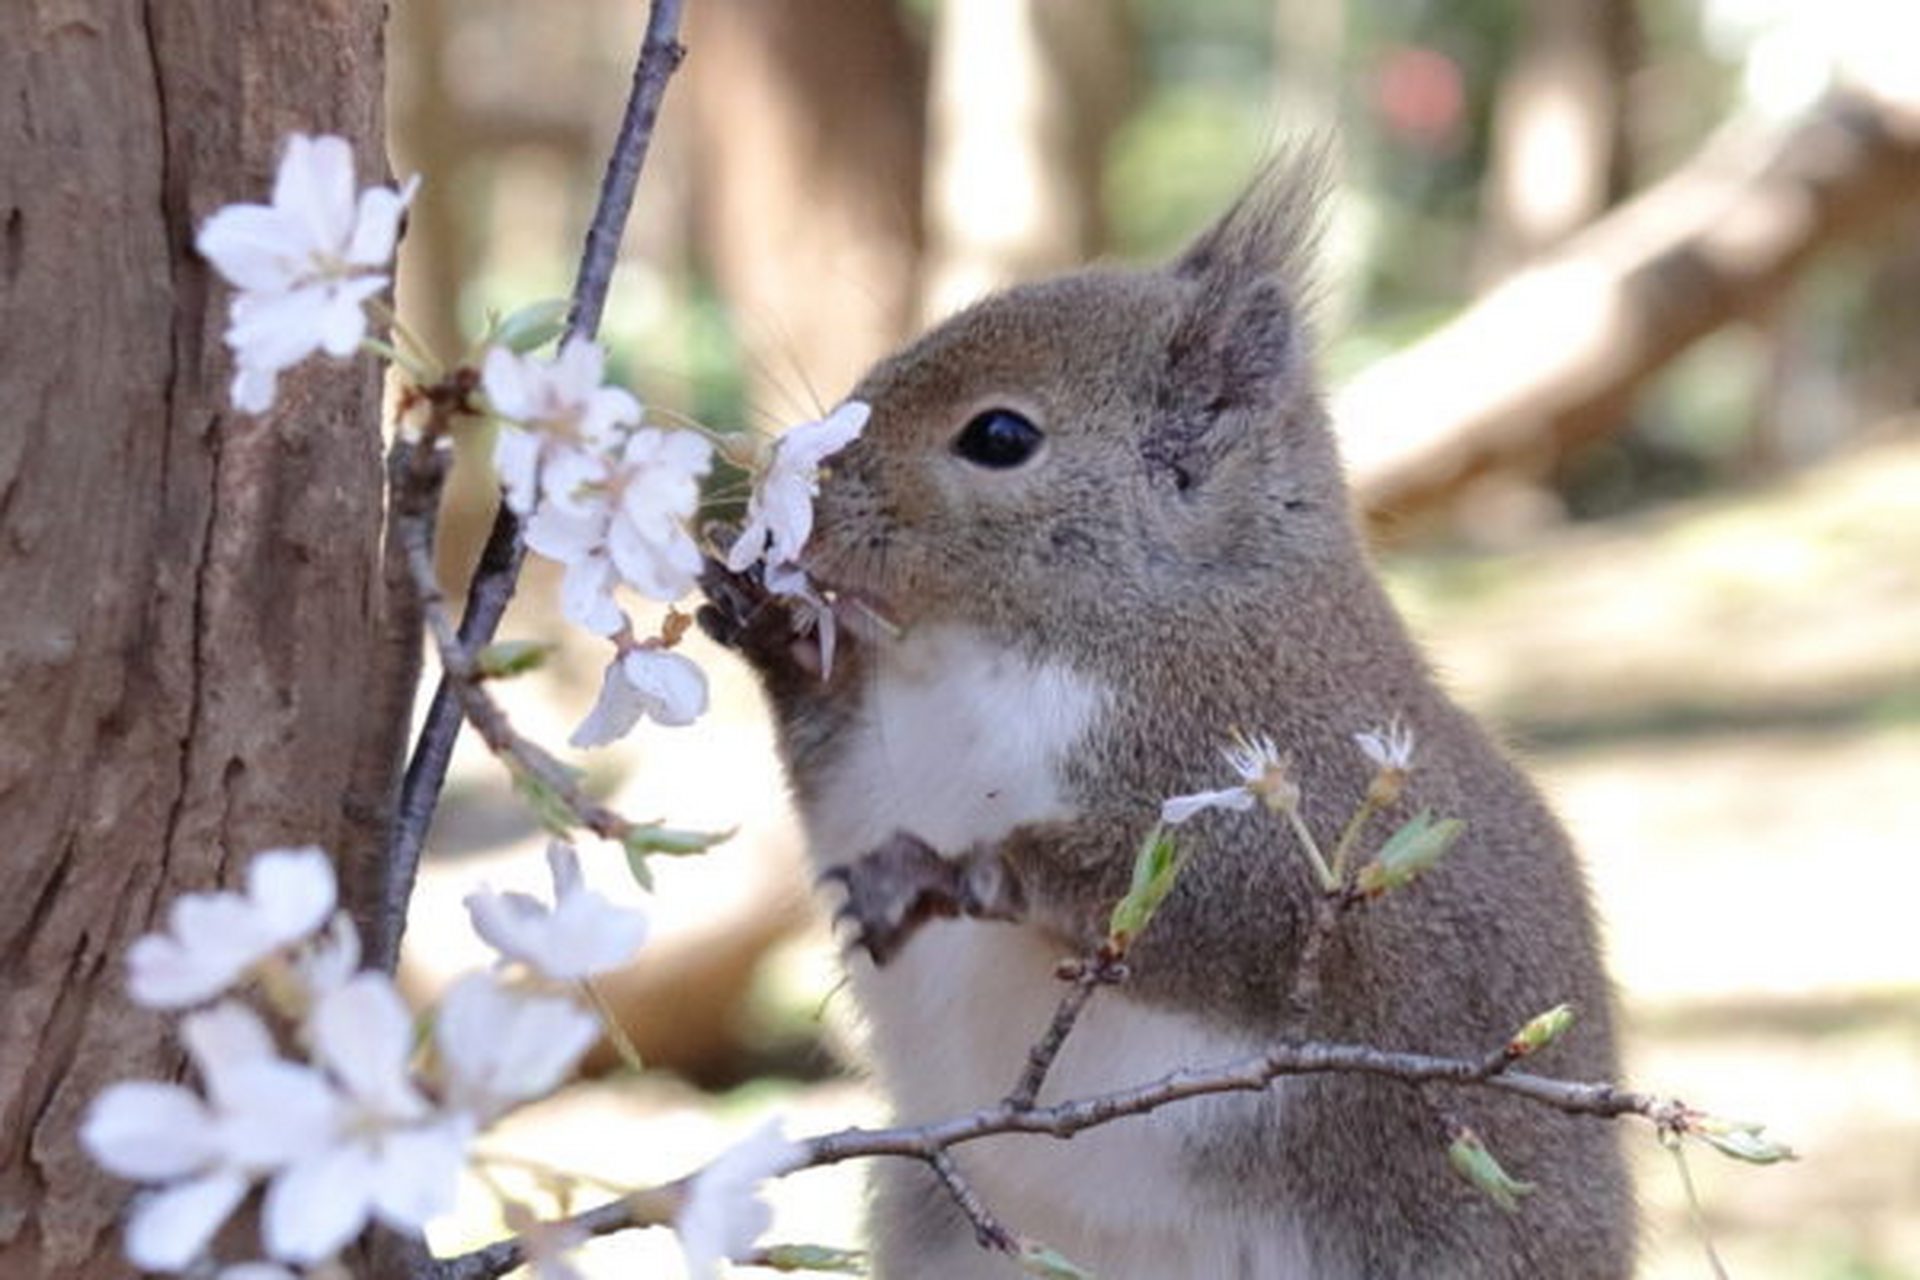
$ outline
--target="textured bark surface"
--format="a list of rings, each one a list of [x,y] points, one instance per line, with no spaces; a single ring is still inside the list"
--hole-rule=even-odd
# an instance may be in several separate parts
[[[322,843],[340,856],[364,859],[386,795],[391,737],[360,692],[377,679],[379,457],[377,380],[365,364],[314,367],[285,378],[275,413],[253,420],[227,410],[228,357],[220,341],[227,295],[191,251],[193,228],[223,202],[264,199],[285,132],[336,131],[357,140],[362,175],[385,173],[379,148],[383,5],[354,0],[150,0],[145,4],[15,0],[0,14],[0,450],[0,886],[0,1276],[54,1277],[125,1275],[116,1225],[129,1188],[91,1168],[73,1137],[86,1102],[110,1079],[179,1068],[161,1020],[125,1003],[120,955],[175,893],[233,879],[251,851],[277,843]]]

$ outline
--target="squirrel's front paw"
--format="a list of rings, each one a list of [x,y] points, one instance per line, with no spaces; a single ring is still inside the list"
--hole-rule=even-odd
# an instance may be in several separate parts
[[[705,558],[698,582],[708,601],[697,610],[694,618],[704,634],[725,648],[734,649],[767,674],[794,674],[818,677],[821,670],[817,644],[797,629],[792,606],[768,588],[760,564],[737,572],[711,556]],[[705,531],[711,544],[728,546],[731,530],[715,524]]]
[[[851,922],[852,943],[864,949],[878,967],[887,964],[922,926],[936,919],[963,917],[1014,921],[1024,914],[1024,899],[1019,883],[993,849],[976,850],[957,858],[944,858],[922,839],[902,831],[855,860],[824,872],[820,881],[840,885],[846,897],[834,914],[835,923]]]

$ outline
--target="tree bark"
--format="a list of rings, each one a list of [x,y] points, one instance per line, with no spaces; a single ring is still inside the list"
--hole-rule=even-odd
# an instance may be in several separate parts
[[[919,318],[929,325],[998,288],[1080,265],[1101,251],[1105,237],[1101,190],[1106,148],[1132,97],[1132,42],[1125,6],[1112,0],[976,0],[939,6],[931,86],[927,169],[928,242]]]
[[[692,101],[694,182],[699,244],[734,315],[756,402],[785,423],[821,412],[847,391],[866,366],[904,336],[913,318],[920,230],[925,78],[924,57],[895,0],[846,0],[830,5],[793,4],[788,0],[710,0],[689,11],[687,85]]]
[[[1362,506],[1396,527],[1443,506],[1488,471],[1536,464],[1617,428],[1633,395],[1695,340],[1729,322],[1754,315],[1778,298],[1820,251],[1883,226],[1920,204],[1920,101],[1848,93],[1827,100],[1796,126],[1756,147],[1750,140],[1721,139],[1672,175],[1568,240],[1561,248],[1519,272],[1431,336],[1369,368],[1335,397],[1334,414]]]
[[[275,412],[251,419],[228,410],[229,358],[220,340],[228,295],[190,248],[195,228],[221,203],[265,199],[284,133],[335,132],[356,140],[363,181],[381,177],[382,5],[301,0],[150,0],[146,5],[46,0],[0,7],[0,289],[0,595],[0,832],[0,965],[0,1275],[50,1277],[125,1275],[116,1224],[130,1188],[96,1170],[75,1143],[86,1103],[112,1078],[177,1071],[180,1059],[159,1018],[124,999],[122,954],[175,894],[232,879],[257,848],[315,842],[356,866],[374,856],[391,784],[395,728],[362,692],[381,685],[379,382],[368,364],[311,366],[284,378]]]

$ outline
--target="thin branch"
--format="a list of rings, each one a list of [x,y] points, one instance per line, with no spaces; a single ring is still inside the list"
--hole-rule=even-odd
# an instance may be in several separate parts
[[[1090,999],[1100,987],[1125,981],[1127,969],[1116,950],[1108,943],[1093,954],[1069,965],[1071,986],[1060,1002],[1046,1031],[1029,1049],[1022,1073],[1004,1103],[1022,1111],[1034,1105],[1054,1062]]]
[[[596,211],[588,229],[574,287],[568,335],[592,337],[598,330],[621,240],[667,84],[686,54],[678,39],[683,0],[653,0],[625,112],[604,176]],[[451,678],[444,677],[437,688],[404,778],[382,877],[376,935],[369,940],[369,959],[390,971],[395,961],[421,853],[444,784],[461,721],[462,704]],[[473,651],[490,641],[513,594],[524,555],[518,518],[502,503],[470,583],[458,635],[464,649]]]
[[[1509,1070],[1489,1075],[1486,1061],[1389,1051],[1361,1045],[1310,1042],[1278,1045],[1263,1052],[1205,1068],[1180,1069],[1145,1084],[1044,1107],[1018,1107],[1010,1099],[963,1116],[924,1125],[871,1129],[852,1127],[803,1141],[806,1155],[791,1171],[883,1155],[922,1160],[939,1175],[949,1149],[982,1139],[1020,1132],[1062,1139],[1131,1116],[1145,1115],[1178,1102],[1230,1092],[1260,1092],[1283,1077],[1339,1073],[1369,1075],[1413,1085],[1444,1083],[1477,1086],[1512,1094],[1565,1113],[1609,1119],[1638,1114],[1669,1134],[1687,1134],[1698,1114],[1677,1100],[1620,1088],[1608,1083],[1576,1082]],[[689,1180],[684,1180],[596,1208],[568,1220],[566,1225],[594,1235],[670,1221],[671,1213],[651,1206],[675,1203]],[[506,1241],[440,1263],[434,1280],[492,1280],[522,1260],[517,1243]]]
[[[938,1149],[925,1156],[925,1161],[973,1226],[976,1240],[982,1248],[1005,1253],[1014,1252],[1018,1247],[1017,1240],[986,1206],[962,1174],[946,1149]]]
[[[465,717],[493,753],[505,762],[518,779],[533,785],[564,807],[572,821],[606,839],[618,841],[637,825],[587,795],[570,770],[541,747],[519,734],[487,691],[473,652],[463,643],[438,584],[432,555],[429,518],[416,510],[404,510],[396,514],[395,528],[406,553],[427,626],[444,667],[444,678]]]

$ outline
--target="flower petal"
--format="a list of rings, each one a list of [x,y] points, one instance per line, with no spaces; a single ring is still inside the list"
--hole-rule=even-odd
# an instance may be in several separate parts
[[[273,206],[300,227],[308,254],[340,255],[346,247],[352,224],[354,196],[353,154],[345,138],[331,135],[309,136],[293,134],[277,171],[273,192]]]
[[[1183,823],[1201,811],[1212,809],[1243,811],[1253,808],[1256,799],[1245,786],[1226,789],[1170,798],[1162,802],[1161,821],[1170,825]]]
[[[282,292],[296,284],[301,263],[297,228],[277,209],[257,204],[235,204],[216,211],[201,228],[195,240],[195,247],[229,283],[243,290],[258,292]]]
[[[220,1171],[142,1197],[134,1206],[127,1226],[126,1249],[129,1259],[145,1271],[181,1272],[203,1253],[213,1236],[244,1198],[249,1184],[245,1177],[236,1172]]]
[[[611,562],[606,555],[592,555],[577,560],[567,566],[562,583],[562,610],[567,619],[598,635],[612,635],[627,623],[626,616],[614,602],[612,594],[616,579]]]
[[[371,971],[359,974],[322,998],[314,1009],[308,1023],[315,1052],[362,1108],[385,1120],[412,1120],[427,1112],[426,1104],[412,1086],[406,1067],[413,1049],[413,1019],[390,977]]]
[[[683,726],[691,723],[706,711],[708,692],[705,674],[698,665],[681,655],[667,650],[638,648],[627,652],[619,659],[622,675],[640,697],[647,714],[664,725]]]
[[[263,1237],[268,1253],[279,1260],[309,1264],[331,1256],[360,1233],[369,1215],[375,1169],[372,1153],[363,1145],[356,1143],[331,1148],[284,1171],[269,1185],[263,1208]]]
[[[394,255],[401,217],[419,187],[420,178],[415,174],[398,191],[384,186],[371,187],[360,194],[352,234],[344,255],[347,262],[357,266],[384,268]]]
[[[471,974],[455,983],[443,999],[435,1026],[435,1040],[449,1073],[453,1100],[483,1122],[518,1103],[540,1097],[557,1087],[600,1034],[597,1021],[566,999],[525,995],[503,988],[488,974]]]
[[[463,1117],[451,1117],[437,1123],[391,1133],[384,1136],[371,1190],[374,1211],[388,1226],[418,1234],[431,1219],[450,1213],[455,1206],[460,1173],[465,1163],[468,1142],[472,1132],[471,1122]]]
[[[138,1181],[161,1181],[175,1179],[208,1168],[218,1157],[209,1111],[198,1096],[180,1085],[135,1079],[110,1085],[90,1103],[79,1130],[79,1141],[93,1159],[114,1175]]]
[[[337,887],[333,867],[326,853],[315,845],[294,848],[270,849],[257,854],[250,863],[247,876],[248,898],[267,934],[281,943],[291,942],[315,932],[333,912],[337,904]]]

